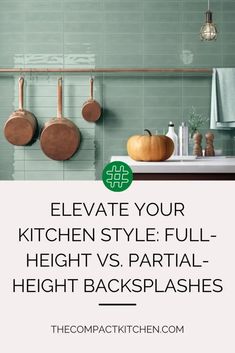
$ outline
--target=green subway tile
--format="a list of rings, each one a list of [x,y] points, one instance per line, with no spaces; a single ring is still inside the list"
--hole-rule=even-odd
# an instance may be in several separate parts
[[[103,40],[103,34],[95,33],[89,34],[91,33],[75,33],[67,31],[67,29],[66,27],[64,34],[64,40],[66,44],[77,44],[75,43],[84,44],[89,44],[93,45],[97,43],[98,44],[102,44]]]
[[[217,44],[214,44],[216,45],[209,43],[208,45],[204,45],[206,44],[202,42],[201,43],[193,44],[195,43],[191,44],[184,45],[183,51],[189,52],[189,50],[191,54],[194,55],[200,54],[207,55],[213,54],[220,55],[221,51],[221,46]],[[183,56],[183,53],[182,54]]]
[[[133,125],[137,128],[141,129],[142,125],[142,113],[138,115],[137,116],[136,118],[128,119],[124,119],[120,116],[114,116],[112,117],[110,116],[106,119],[104,124],[105,128],[114,128],[116,127],[126,129],[132,128]]]
[[[104,31],[104,25],[103,23],[95,22],[89,23],[91,22],[78,23],[80,22],[68,22],[64,25],[66,25],[66,32],[77,32],[81,34],[82,33],[99,33]]]
[[[10,11],[8,12],[1,12],[0,15],[0,22],[3,23],[8,23],[10,26],[12,23],[13,22],[22,22],[22,24],[25,20],[25,13],[21,12],[14,12]],[[1,5],[1,1],[0,3]]]
[[[141,115],[141,109],[137,107],[124,107],[121,105],[118,107],[114,107],[106,110],[106,106],[108,105],[105,105],[105,110],[104,112],[105,124],[107,120],[108,122],[109,117],[113,119],[115,119],[115,117],[121,117],[122,120],[130,119],[134,119],[139,116]]]
[[[210,87],[195,87],[191,86],[193,87],[184,87],[183,90],[183,96],[186,97],[191,97],[189,96],[196,97],[208,97],[208,99],[211,92],[211,91]]]
[[[142,55],[135,55],[129,54],[131,55],[125,54],[117,54],[115,55],[105,55],[104,58],[104,65],[108,67],[139,67],[143,66],[143,59]]]
[[[28,1],[24,1],[25,12],[26,11],[34,11],[35,13],[36,14],[42,11],[49,11],[53,13],[55,12],[55,8],[57,12],[62,10],[62,4],[63,0],[38,1],[32,0],[26,0]]]
[[[112,146],[112,148],[126,148],[127,139],[126,139],[122,137],[118,138],[114,140],[110,139],[108,135],[104,142],[105,146]]]
[[[208,97],[184,97],[183,102],[183,106],[188,106],[190,107],[195,106],[199,106],[204,107],[208,106]]]
[[[81,128],[80,131],[82,135],[82,138],[89,139],[94,138],[95,136],[95,129],[91,128],[93,129],[87,129]]]
[[[133,12],[138,11],[142,12],[143,8],[143,3],[142,5],[141,1],[114,1],[106,0],[102,3],[104,3],[104,10],[113,12],[114,11],[127,12],[127,11],[132,13]]]
[[[94,161],[95,157],[95,151],[93,150],[83,150],[79,149],[77,153],[71,158],[71,161],[75,160],[84,161]]]
[[[24,31],[24,25],[23,27],[21,21],[14,20],[9,26],[9,24],[8,22],[4,23],[0,22],[0,32],[1,34],[6,33],[13,33],[11,34],[17,33],[17,34],[25,32]]]
[[[139,33],[139,34],[143,33],[143,27],[141,23],[105,23],[104,30],[108,33],[115,33],[120,34],[118,33],[129,34],[134,34]]]
[[[50,12],[46,11],[42,12],[38,10],[35,16],[35,12],[26,12],[24,21],[31,22],[43,22],[41,23],[48,22],[62,22],[63,20],[63,14],[62,12],[54,11],[53,14],[53,16]]]
[[[211,88],[211,75],[203,77],[194,76],[192,77],[184,77],[183,80],[183,86],[186,87],[203,87],[201,88],[207,87]]]
[[[109,163],[111,159],[112,156],[118,156],[127,155],[127,152],[125,148],[120,148],[122,147],[116,149],[112,149],[108,151],[105,150],[104,157],[104,161],[107,163]]]
[[[14,160],[13,166],[15,170],[20,171],[24,171],[25,167],[25,164],[23,160],[16,160],[15,162]]]
[[[234,1],[222,1],[223,9],[223,11],[227,13],[228,12],[235,11],[235,5]]]
[[[170,108],[168,107],[162,107],[164,108],[156,107],[145,107],[144,109],[144,113],[145,119],[150,118],[156,117],[163,118],[167,118],[167,119],[175,115],[179,115],[179,108],[177,107]]]
[[[67,11],[71,12],[69,11],[98,11],[103,9],[102,2],[98,1],[100,0],[94,1],[68,1],[66,0],[64,4],[64,9],[66,14]]]
[[[84,54],[99,54],[99,55],[103,53],[103,44],[95,43],[85,43],[81,44],[77,43],[78,44],[65,44],[64,47],[64,53],[67,54],[72,54],[75,52],[80,53],[78,52],[82,52]]]
[[[36,160],[33,161],[25,160],[25,170],[30,171],[57,171],[59,172],[63,170],[63,163],[57,161],[53,161],[48,158],[47,159],[46,161],[40,161],[40,162]]]
[[[173,55],[177,52],[179,51],[179,43],[177,43],[177,42],[169,46],[169,44],[164,44],[166,43],[160,44],[155,42],[151,43],[150,42],[144,44],[144,51],[145,55],[149,55],[156,54],[154,55],[160,54],[169,55]]]
[[[179,33],[181,28],[181,26],[179,22],[171,22],[164,24],[157,22],[158,23],[150,22],[146,22],[144,28],[144,32],[150,34],[155,33],[159,34],[160,33],[164,34]]]
[[[2,53],[3,51],[5,56],[6,55],[14,56],[15,52],[20,52],[22,49],[23,44],[21,43],[15,43],[13,46],[13,44],[9,42],[9,44],[7,41],[5,42],[1,46]]]
[[[159,55],[144,55],[144,66],[147,67],[175,67],[180,66],[180,56],[175,54],[167,55],[161,54],[157,54]]]
[[[82,139],[81,141],[80,148],[83,149],[91,150],[96,149],[96,141],[92,139]]]
[[[101,55],[95,54],[87,54],[79,53],[81,54],[76,54],[76,58],[73,56],[66,55],[64,58],[64,65],[69,68],[71,67],[90,68],[101,67],[103,62],[103,59]]]
[[[122,44],[127,46],[128,47],[130,45],[137,44],[140,40],[141,39],[139,34],[131,33],[126,33],[124,37],[123,34],[113,33],[106,32],[104,35],[104,37],[106,45],[112,44],[115,45],[115,44],[120,45]]]
[[[64,171],[64,176],[65,180],[95,180],[95,171],[91,171],[87,170],[89,171]]]
[[[3,110],[4,107],[4,109],[10,106],[14,107],[13,106],[12,98],[7,96],[5,96],[5,98],[3,93],[0,97],[0,105]]]
[[[15,149],[14,152],[14,158],[15,162],[17,160],[21,161],[25,159],[25,151],[23,150],[19,150]]]
[[[52,43],[62,43],[63,39],[63,34],[61,33],[50,33],[52,32],[46,33],[35,33],[27,32],[25,35],[25,39],[26,43],[47,43],[45,44]]]
[[[171,106],[175,107],[179,107],[181,104],[181,100],[177,97],[173,97],[169,96],[165,97],[156,97],[146,96],[144,100],[144,105],[147,107],[171,107]]]
[[[90,11],[85,12],[83,11],[73,11],[69,12],[66,12],[64,15],[65,26],[67,27],[67,23],[73,22],[86,23],[97,23],[97,22],[101,23],[103,22],[105,17],[103,12],[99,12],[95,11],[94,12]]]
[[[134,55],[138,56],[142,56],[143,46],[141,42],[136,42],[138,43],[134,43],[127,46],[126,44],[109,43],[105,43],[104,52],[105,55],[110,55],[112,54],[116,56],[121,55],[119,54],[126,55],[136,54]],[[119,59],[117,57],[117,63]],[[115,64],[115,61],[112,63]]]
[[[125,139],[127,139],[131,136],[137,134],[139,134],[141,128],[133,126],[131,128],[127,129],[122,128],[122,129],[118,127],[116,128],[106,128],[105,134],[106,133],[109,137],[109,138],[114,140],[119,139],[119,136],[121,136]]]
[[[143,98],[141,99],[138,97],[111,97],[105,100],[105,109],[112,110],[116,108],[117,109],[119,109],[121,107],[138,107],[140,110],[143,104]]]
[[[227,43],[223,44],[222,43],[223,53],[225,55],[226,55],[235,53],[235,44]]]
[[[30,150],[27,148],[26,147],[22,154],[24,155],[24,159],[27,161],[48,161],[48,160],[47,156],[43,153],[41,149],[35,150]],[[18,157],[19,153],[19,151],[18,150],[18,154],[16,158]],[[41,163],[39,163],[37,164],[41,166]]]
[[[205,54],[206,55],[196,54],[195,53],[193,63],[188,66],[195,67],[220,67],[222,63],[222,58],[221,56]]]
[[[104,92],[103,90],[104,98],[107,99],[110,97],[142,97],[142,95],[143,91],[141,87],[124,87],[126,86],[121,87],[117,86],[118,87],[112,86],[114,87],[104,87]]]
[[[224,54],[223,57],[223,67],[234,67],[235,63],[235,53],[230,55]],[[222,65],[217,65],[220,66]]]
[[[32,54],[42,54],[40,53],[47,54],[45,53],[52,54],[56,54],[63,53],[63,44],[61,43],[49,43],[51,44],[46,43],[34,44],[32,43],[28,44],[28,42],[25,46],[25,51]]]
[[[32,171],[25,171],[25,180],[43,180],[47,181],[52,180],[63,180],[64,178],[64,174],[63,172],[47,171],[36,171],[38,172]]]
[[[221,27],[222,27],[223,33],[234,33],[235,31],[235,29],[234,22],[229,22],[225,21]]]
[[[131,14],[131,16],[129,12],[107,12],[105,13],[105,17],[104,19],[106,23],[141,23],[143,20],[143,14],[140,12],[134,12],[134,10]]]
[[[154,77],[148,76],[147,75],[144,79],[144,86],[147,87],[159,87],[163,88],[170,87],[170,88],[177,87],[181,87],[181,85],[182,77],[174,76],[173,76],[170,74],[164,75],[162,76],[158,74],[158,75]]]
[[[205,107],[201,107],[196,104],[193,106],[197,108],[196,109],[197,113],[202,114],[204,116],[208,117],[210,112],[210,108],[209,106]],[[187,107],[183,107],[183,116],[187,117],[185,118],[187,119],[189,118],[192,111],[192,106],[185,106]],[[197,103],[196,100],[195,103]]]
[[[13,180],[19,181],[21,180],[25,180],[25,172],[15,171],[14,172],[12,176]],[[5,178],[1,176],[2,175],[0,173],[0,180],[2,180]]]
[[[30,21],[26,22],[24,26],[26,32],[35,33],[33,32],[38,32],[42,33],[49,32],[55,33],[62,32],[63,26],[61,22],[35,22],[33,21],[29,22]]]
[[[202,12],[202,13],[206,12],[207,8],[208,8],[207,3],[208,2],[202,1],[182,1],[181,3],[183,11],[186,12]],[[220,1],[213,1],[213,12],[219,11],[221,10],[221,6]]]
[[[144,6],[144,10],[147,11],[168,12],[174,12],[176,13],[180,11],[180,6],[179,1],[145,1],[143,2]]]
[[[10,42],[13,45],[17,43],[23,43],[25,38],[23,31],[22,33],[16,33],[13,35],[10,33],[0,33],[0,39],[1,45],[6,43],[10,45]]]
[[[146,12],[144,15],[144,20],[146,23],[150,22],[154,22],[154,23],[158,22],[159,23],[163,23],[163,26],[167,26],[169,22],[172,23],[176,22],[178,23],[180,19],[180,13],[176,14],[177,13],[167,12],[162,12],[156,11],[154,12]]]
[[[23,2],[15,1],[11,1],[7,0],[9,1],[1,1],[1,12],[3,13],[10,11],[14,12],[13,13],[17,11],[24,11],[24,6]]]
[[[182,37],[181,38],[181,34],[177,33],[171,33],[170,35],[166,33],[144,33],[144,43],[148,43],[149,44],[153,43],[157,43],[160,45],[164,44],[170,46],[176,43],[176,42],[180,42]]]
[[[179,87],[150,87],[146,86],[148,87],[144,87],[144,95],[147,97],[153,97],[157,96],[162,97],[180,97],[181,95],[181,88]]]
[[[77,160],[79,161],[65,161],[64,164],[64,170],[67,171],[79,171],[84,170],[88,171],[93,171],[95,170],[95,166],[94,161],[81,161]]]
[[[143,76],[141,75],[135,76],[131,74],[126,74],[128,75],[120,75],[110,76],[110,75],[104,78],[103,87],[105,87],[105,89],[112,89],[112,87],[121,87],[128,90],[132,87],[140,87],[143,83]]]
[[[199,21],[203,22],[205,18],[204,12],[199,11],[195,12],[190,11],[192,12],[188,13],[190,12],[185,12],[180,16],[182,16],[182,20],[183,24],[185,22],[187,23],[191,21],[192,22],[201,22]]]

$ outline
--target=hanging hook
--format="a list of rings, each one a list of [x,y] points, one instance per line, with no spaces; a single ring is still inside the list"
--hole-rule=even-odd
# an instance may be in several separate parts
[[[20,78],[18,79],[22,79],[23,78],[24,80],[24,71],[22,67],[20,69]]]

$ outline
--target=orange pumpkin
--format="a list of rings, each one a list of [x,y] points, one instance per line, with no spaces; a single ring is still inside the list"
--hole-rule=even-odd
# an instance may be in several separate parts
[[[162,135],[152,135],[149,130],[145,129],[148,135],[136,135],[132,136],[128,139],[127,146],[127,151],[129,156],[133,159],[137,161],[147,161],[145,162],[154,161],[163,161],[169,158],[173,154],[174,148],[174,143],[169,137]]]

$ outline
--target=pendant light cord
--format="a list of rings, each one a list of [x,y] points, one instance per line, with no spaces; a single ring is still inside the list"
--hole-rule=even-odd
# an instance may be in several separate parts
[[[210,0],[208,0],[208,10],[210,10]]]

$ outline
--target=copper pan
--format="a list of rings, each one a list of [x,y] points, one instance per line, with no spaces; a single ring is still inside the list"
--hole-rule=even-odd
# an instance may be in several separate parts
[[[54,160],[62,161],[70,159],[78,149],[80,144],[80,132],[78,128],[72,121],[68,119],[63,117],[62,112],[62,77],[58,81],[58,96],[57,113],[57,117],[47,122],[44,127],[41,133],[40,140],[41,148],[45,155]]]
[[[101,114],[101,107],[99,103],[95,100],[94,101],[93,94],[94,80],[92,77],[90,80],[90,98],[83,104],[82,111],[82,115],[84,119],[90,122],[94,122],[98,120],[100,118]]]
[[[12,113],[6,122],[4,128],[4,134],[6,138],[11,144],[19,146],[27,145],[32,141],[38,126],[36,117],[30,112],[24,109],[23,108],[23,98],[24,78],[20,76],[19,83],[19,109]]]

